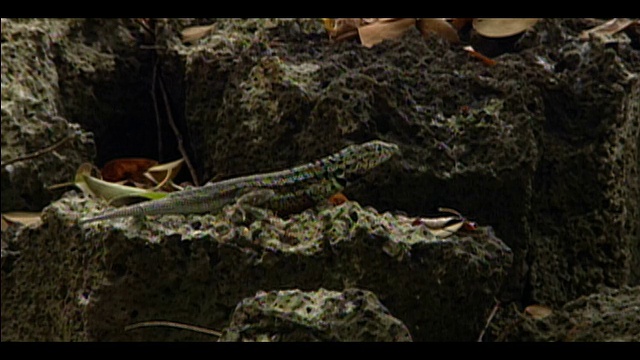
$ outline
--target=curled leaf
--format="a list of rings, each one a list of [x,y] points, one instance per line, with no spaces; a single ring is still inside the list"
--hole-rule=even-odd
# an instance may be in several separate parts
[[[179,173],[181,169],[184,162],[184,158],[182,158],[175,161],[163,164],[152,166],[146,170],[145,177],[151,180],[156,185],[153,189],[159,189],[163,188],[166,184],[170,183]]]
[[[75,180],[75,185],[87,195],[104,199],[108,201],[125,197],[142,197],[148,199],[159,199],[165,197],[167,193],[156,192],[129,186],[122,185],[105,181],[92,176],[91,173],[92,165],[87,163],[81,165],[76,173]]]
[[[74,185],[77,187],[86,195],[94,197],[99,197],[93,191],[89,185],[85,182],[85,177],[91,177],[91,172],[96,168],[90,163],[83,163],[77,169],[74,181]]]
[[[463,226],[464,222],[462,221],[457,221],[447,226],[440,228],[434,228],[426,227],[429,232],[436,237],[441,238],[446,238],[454,234]]]
[[[525,31],[537,23],[540,19],[532,18],[475,18],[472,23],[473,27],[480,35],[491,38],[500,38],[515,35]]]

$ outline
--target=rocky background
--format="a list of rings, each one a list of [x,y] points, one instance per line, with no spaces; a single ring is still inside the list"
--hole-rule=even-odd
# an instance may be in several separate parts
[[[441,38],[424,39],[417,30],[367,49],[354,41],[331,43],[319,19],[2,19],[2,211],[44,211],[40,224],[11,227],[2,234],[2,340],[218,340],[211,336],[170,328],[123,329],[134,322],[164,319],[222,330],[221,340],[263,340],[476,341],[607,341],[640,339],[640,179],[640,37],[637,27],[618,34],[611,42],[577,37],[594,23],[585,19],[545,19],[491,54],[498,64],[489,67]],[[403,153],[344,192],[352,202],[329,209],[312,209],[285,220],[273,215],[263,221],[239,223],[228,215],[167,216],[140,223],[130,218],[80,228],[76,219],[105,205],[74,192],[48,191],[47,186],[72,180],[78,165],[89,160],[99,165],[118,157],[145,157],[168,161],[181,157],[181,147],[192,162],[199,182],[287,168],[373,138],[398,143]],[[433,214],[441,206],[457,209],[481,225],[480,231],[435,240],[412,225],[411,219]],[[180,30],[199,24],[213,24],[212,32],[190,45],[180,42]],[[65,143],[39,157],[17,159],[60,141]],[[532,315],[530,305],[542,306],[552,312]]]

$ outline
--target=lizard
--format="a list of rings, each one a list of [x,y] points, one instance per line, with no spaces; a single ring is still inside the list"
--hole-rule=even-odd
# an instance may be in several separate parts
[[[372,169],[400,153],[399,147],[395,144],[374,140],[365,143],[350,145],[335,153],[306,164],[283,170],[233,178],[217,182],[209,182],[203,186],[172,193],[161,199],[143,202],[107,211],[95,216],[81,218],[79,223],[84,224],[102,220],[133,216],[202,213],[216,213],[226,205],[236,203],[246,203],[275,211],[280,215],[298,212],[311,207],[339,192],[349,184],[363,176]]]

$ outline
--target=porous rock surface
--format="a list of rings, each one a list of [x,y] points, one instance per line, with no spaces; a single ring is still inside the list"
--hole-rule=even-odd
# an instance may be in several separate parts
[[[513,264],[504,282],[500,300],[518,305],[543,304],[556,308],[606,287],[619,288],[640,282],[640,122],[640,57],[637,27],[619,33],[608,44],[594,38],[581,41],[578,34],[596,24],[589,19],[545,19],[515,41],[511,49],[496,57],[497,66],[487,67],[458,48],[436,38],[425,40],[415,31],[367,49],[354,42],[330,44],[318,19],[151,19],[147,24],[155,29],[152,37],[133,19],[3,20],[3,86],[2,143],[3,161],[44,147],[75,129],[81,135],[68,146],[34,161],[18,162],[2,169],[3,211],[39,208],[55,195],[42,193],[49,183],[70,180],[78,162],[93,155],[93,141],[74,122],[95,133],[99,165],[114,157],[135,156],[170,159],[180,156],[155,79],[164,79],[172,114],[201,180],[218,179],[289,167],[323,156],[348,144],[376,138],[400,144],[403,156],[380,167],[345,192],[351,198],[382,211],[401,210],[415,217],[433,213],[439,205],[454,208],[495,229],[496,234],[513,252]],[[87,332],[73,304],[80,279],[61,274],[55,284],[16,270],[15,264],[36,264],[48,244],[57,244],[60,233],[49,232],[49,226],[73,238],[71,219],[63,223],[44,221],[44,228],[3,234],[2,282],[3,338],[17,330],[5,320],[5,309],[19,302],[16,321],[48,319],[52,314],[29,301],[31,291],[41,292],[48,299],[58,299],[67,319],[48,329],[20,330],[13,339],[44,339],[66,334],[63,338],[119,338],[106,330]],[[471,340],[472,328],[489,315],[492,303],[472,313],[455,313],[456,296],[440,301],[433,313],[443,317],[471,316],[465,331],[451,328],[456,322],[430,324],[431,331],[409,322],[387,303],[388,296],[375,289],[361,287],[375,292],[392,314],[405,322],[415,340]],[[178,33],[187,26],[215,23],[213,32],[193,44],[181,44]],[[223,302],[228,309],[212,311],[212,326],[219,329],[237,300],[268,288],[257,288]],[[81,280],[99,289],[122,271],[122,263],[102,275]],[[77,262],[74,251],[45,255],[57,262]],[[139,316],[138,307],[127,316],[121,309],[114,329]],[[163,237],[143,232],[137,244],[163,243]],[[178,301],[179,295],[169,287],[153,296]],[[13,129],[26,129],[31,142],[16,142]],[[28,234],[44,243],[34,245],[40,250],[24,251]],[[55,131],[57,136],[43,137],[42,130],[30,131],[30,124]],[[174,337],[172,330],[158,329],[163,336]],[[179,321],[206,317],[178,315]],[[17,82],[13,72],[33,81]],[[9,151],[24,145],[32,144],[9,156]],[[192,304],[191,314],[206,311]],[[196,266],[187,260],[177,267]],[[326,288],[338,291],[350,284]],[[436,335],[431,330],[450,326]],[[8,175],[26,173],[18,180]],[[139,245],[138,251],[154,251]]]
[[[253,297],[245,299],[239,303],[232,316],[230,324],[223,332],[220,341],[395,341],[411,341],[411,335],[403,323],[389,314],[387,310],[372,292],[358,289],[346,289],[342,292],[330,291],[321,288],[317,291],[305,292],[298,290],[259,292]]]
[[[580,297],[552,310],[548,316],[536,317],[520,312],[512,307],[502,310],[497,317],[492,333],[494,340],[503,341],[545,341],[578,342],[640,342],[640,286],[616,289],[604,288],[598,292]]]
[[[97,205],[72,195],[45,209],[43,225],[20,229],[10,249],[15,254],[4,257],[2,317],[3,339],[76,340],[187,340],[208,339],[205,335],[162,328],[124,332],[124,326],[141,321],[167,320],[217,329],[227,326],[231,312],[241,300],[263,289],[312,291],[322,288],[337,291],[354,287],[374,292],[392,315],[405,323],[414,340],[473,340],[482,328],[485,309],[490,308],[511,263],[510,249],[487,228],[466,235],[461,233],[446,239],[437,239],[414,219],[388,213],[381,214],[351,202],[317,211],[309,210],[285,220],[272,214],[263,220],[247,219],[243,222],[230,207],[222,215],[164,216],[153,220],[123,219],[80,227],[76,224],[78,216]]]

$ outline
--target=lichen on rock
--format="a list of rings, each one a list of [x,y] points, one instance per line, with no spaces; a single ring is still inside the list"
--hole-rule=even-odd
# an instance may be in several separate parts
[[[411,336],[405,325],[399,320],[391,315],[372,292],[358,289],[347,289],[341,292],[326,290],[322,288],[316,291],[304,292],[299,290],[261,291],[251,298],[243,299],[235,309],[228,327],[224,329],[220,341],[411,341]]]
[[[163,319],[221,330],[229,314],[239,301],[260,291],[295,289],[313,291],[322,288],[334,291],[355,287],[374,292],[391,313],[406,324],[414,340],[473,339],[481,327],[483,309],[491,304],[511,263],[511,251],[489,231],[437,239],[405,217],[377,213],[373,208],[363,208],[353,201],[322,209],[311,209],[284,219],[269,213],[262,219],[238,219],[230,206],[218,215],[160,216],[150,220],[127,218],[93,224],[81,228],[74,222],[95,205],[95,201],[70,195],[46,208],[41,227],[20,232],[11,242],[11,248],[18,252],[20,261],[3,268],[3,292],[3,328],[21,339],[144,340],[176,340],[201,339],[200,335],[164,329],[142,329],[124,333],[124,326],[141,321]],[[33,317],[45,309],[58,307],[73,309],[74,318],[67,312],[53,312],[51,318],[41,319],[39,331],[34,330],[29,322],[21,321],[28,312]],[[51,289],[40,282],[30,283],[19,279],[41,279],[53,284],[65,284],[65,292],[52,295]],[[68,324],[79,331],[66,337],[48,332],[58,328],[52,324]],[[26,307],[6,308],[26,295],[34,301]],[[401,244],[400,251],[389,251],[389,244]],[[85,299],[80,307],[79,299],[65,294],[81,294]],[[448,326],[456,321],[455,329]]]

